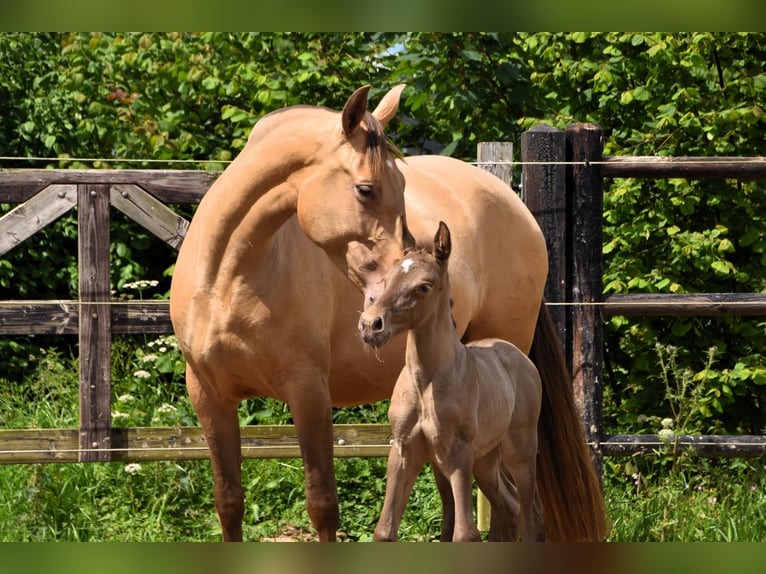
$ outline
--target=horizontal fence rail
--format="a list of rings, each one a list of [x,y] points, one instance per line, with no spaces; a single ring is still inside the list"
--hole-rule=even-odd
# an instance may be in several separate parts
[[[718,435],[702,436],[682,435],[664,440],[658,435],[632,435],[614,434],[606,436],[596,447],[606,456],[623,457],[646,454],[661,453],[679,454],[683,452],[692,452],[700,456],[714,458],[755,458],[766,456],[766,437],[758,435]]]
[[[607,294],[602,301],[588,303],[548,302],[548,307],[599,306],[604,317],[621,316],[766,316],[766,294],[717,293],[667,294]],[[0,335],[77,335],[79,331],[79,320],[81,301],[75,300],[46,301],[42,300],[20,300],[16,301],[0,301]],[[169,334],[173,333],[169,312],[169,303],[165,300],[147,301],[111,301],[107,303],[90,303],[96,305],[108,304],[111,309],[111,324],[113,334]]]
[[[626,178],[652,178],[656,179],[675,178],[700,179],[766,179],[766,158],[760,157],[677,157],[655,156],[604,156],[600,163],[601,175],[605,177]]]
[[[106,450],[110,460],[117,462],[138,462],[172,460],[197,460],[209,458],[209,451],[202,429],[198,427],[142,427],[122,428],[112,427],[110,433],[110,447]],[[0,463],[67,463],[78,462],[80,454],[78,429],[5,429],[0,431]],[[387,457],[393,435],[388,424],[339,424],[333,426],[334,456],[339,457]],[[296,432],[293,425],[251,425],[241,427],[242,457],[247,458],[301,458]]]
[[[605,296],[601,306],[604,317],[619,316],[721,316],[725,315],[752,316],[766,316],[766,294],[752,293],[747,294],[727,293],[695,294],[614,294]]]
[[[0,169],[0,201],[7,203],[23,203],[50,185],[96,185],[101,184],[112,185],[123,184],[139,186],[164,203],[187,204],[198,203],[221,172],[216,172],[193,170],[145,170],[123,169],[53,169],[49,170],[21,169]]]
[[[80,308],[85,302],[75,300],[47,301],[0,301],[0,335],[77,335],[79,331]],[[108,305],[111,311],[111,328],[113,334],[169,334],[173,332],[170,317],[168,300],[157,300],[156,301],[128,302],[122,301],[90,302],[91,305]]]

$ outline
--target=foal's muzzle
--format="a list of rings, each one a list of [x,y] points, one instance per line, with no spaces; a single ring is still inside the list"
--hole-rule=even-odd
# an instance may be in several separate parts
[[[361,316],[358,325],[359,332],[361,337],[365,343],[375,348],[380,348],[390,339],[390,330],[386,328],[385,320],[380,314],[364,312]]]

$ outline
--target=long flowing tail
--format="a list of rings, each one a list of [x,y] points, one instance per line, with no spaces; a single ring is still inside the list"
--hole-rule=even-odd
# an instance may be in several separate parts
[[[543,399],[538,427],[539,447],[537,481],[545,513],[546,539],[550,541],[604,541],[607,535],[608,525],[604,498],[600,482],[594,468],[574,399],[570,376],[553,321],[543,300],[538,318],[530,355],[541,375],[543,390]]]

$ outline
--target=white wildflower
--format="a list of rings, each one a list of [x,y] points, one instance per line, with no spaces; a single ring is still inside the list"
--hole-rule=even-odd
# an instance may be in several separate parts
[[[671,429],[667,428],[662,428],[658,433],[660,440],[665,443],[669,443],[675,440],[675,433]]]
[[[177,338],[173,335],[159,337],[152,341],[148,342],[148,346],[153,349],[157,348],[159,352],[163,353],[169,350],[167,349],[178,350],[179,348]]]
[[[143,357],[142,360],[143,363],[151,363],[155,362],[160,358],[156,355],[152,354],[148,354]]]
[[[124,470],[129,474],[133,475],[141,472],[142,468],[140,464],[138,463],[130,463],[126,465],[125,464]]]
[[[124,394],[120,396],[117,399],[118,402],[130,402],[134,400],[134,396],[130,394]]]
[[[669,418],[663,418],[660,423],[663,429],[672,429],[674,425],[674,423],[673,419]]]
[[[167,403],[163,403],[161,406],[156,409],[157,412],[162,413],[172,413],[177,411],[176,407],[172,405]]]
[[[133,373],[134,377],[143,379],[150,378],[151,374],[147,371],[143,370],[139,370]]]
[[[141,290],[156,287],[160,282],[156,280],[138,280],[133,282],[127,282],[122,285],[122,289],[126,289]]]
[[[112,419],[129,418],[130,415],[128,413],[124,413],[119,411],[113,411],[111,415]]]

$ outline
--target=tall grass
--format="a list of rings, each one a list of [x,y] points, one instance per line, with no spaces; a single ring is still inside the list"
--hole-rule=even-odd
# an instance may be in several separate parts
[[[208,461],[182,462],[0,465],[0,541],[218,541],[221,537],[213,505],[211,471]],[[685,454],[676,456],[666,450],[649,456],[605,460],[605,490],[612,527],[610,541],[766,541],[766,476],[763,459],[729,459],[712,461]],[[197,424],[182,383],[173,338],[116,341],[113,353],[113,418],[115,426],[159,425],[164,426]],[[246,491],[245,536],[247,540],[315,539],[306,512],[301,460],[255,460],[243,461],[243,481]],[[55,351],[41,351],[36,368],[23,382],[0,381],[0,428],[77,427],[78,384],[76,359]],[[341,509],[341,539],[349,541],[369,541],[381,507],[385,488],[385,459],[349,458],[335,460]],[[424,470],[417,482],[400,530],[401,540],[428,541],[438,538],[441,507],[429,468]],[[240,411],[242,424],[289,423],[289,411],[278,401],[264,399],[245,402]],[[336,422],[385,422],[385,403],[336,411]],[[684,411],[677,411],[677,421],[683,421]]]

